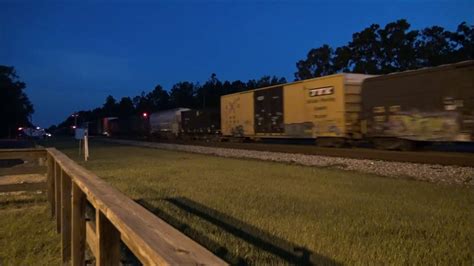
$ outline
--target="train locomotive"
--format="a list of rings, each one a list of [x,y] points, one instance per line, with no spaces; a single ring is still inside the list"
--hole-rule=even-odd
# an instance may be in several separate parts
[[[221,96],[220,110],[195,110],[187,108],[180,108],[153,113],[147,122],[141,129],[149,129],[147,133],[162,138],[189,139],[202,139],[226,141],[232,140],[289,139],[313,139],[318,146],[334,146],[353,145],[363,142],[371,142],[378,148],[408,150],[419,144],[437,142],[474,142],[474,61],[465,61],[458,63],[376,76],[372,75],[343,73],[299,81]]]

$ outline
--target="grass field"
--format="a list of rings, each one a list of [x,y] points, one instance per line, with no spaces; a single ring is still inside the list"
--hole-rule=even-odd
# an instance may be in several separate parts
[[[76,144],[71,142],[54,144],[65,153],[140,203],[232,264],[306,264],[311,262],[317,264],[414,264],[473,265],[474,229],[474,191],[472,187],[445,185],[394,179],[330,169],[322,169],[268,162],[223,158],[194,154],[109,144],[91,141],[91,160],[85,164],[78,158]]]
[[[4,194],[0,195],[0,265],[59,265],[61,260],[60,249],[60,235],[56,233],[55,224],[51,218],[45,194],[40,195],[28,193],[17,195],[8,195]]]

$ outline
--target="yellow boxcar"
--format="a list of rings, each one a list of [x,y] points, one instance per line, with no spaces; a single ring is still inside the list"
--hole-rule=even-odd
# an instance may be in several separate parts
[[[361,84],[364,79],[372,76],[359,74],[347,74],[343,73],[268,87],[254,90],[221,96],[221,127],[223,136],[259,138],[275,137],[286,138],[319,138],[323,137],[334,138],[360,138],[359,116],[361,109]]]

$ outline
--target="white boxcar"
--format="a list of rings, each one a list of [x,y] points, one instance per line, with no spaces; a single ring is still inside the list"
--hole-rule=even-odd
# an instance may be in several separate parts
[[[154,135],[163,136],[177,136],[181,131],[181,112],[191,110],[188,108],[175,108],[171,109],[157,112],[151,114],[149,122],[150,122],[150,133]]]

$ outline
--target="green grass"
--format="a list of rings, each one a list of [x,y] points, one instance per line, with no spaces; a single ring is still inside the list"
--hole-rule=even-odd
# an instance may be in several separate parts
[[[0,265],[59,265],[61,260],[60,247],[60,235],[56,233],[55,224],[51,218],[50,211],[45,195],[38,195],[30,193],[16,195],[8,195],[4,194],[0,195]]]
[[[187,153],[92,142],[90,162],[85,163],[77,156],[77,147],[71,143],[55,143],[57,147],[105,180],[134,199],[139,200],[160,216],[233,264],[280,264],[304,262],[285,258],[283,250],[293,251],[294,246],[303,247],[311,253],[311,261],[316,263],[369,264],[417,264],[472,265],[474,241],[474,191],[472,187],[436,184],[406,180],[391,179],[365,174],[329,169],[324,169],[260,161],[223,158]]]

